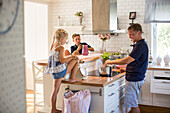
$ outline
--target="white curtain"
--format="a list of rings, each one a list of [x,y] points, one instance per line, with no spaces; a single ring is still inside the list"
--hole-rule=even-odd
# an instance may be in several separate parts
[[[170,0],[146,0],[145,5],[145,13],[144,22],[147,23],[155,23],[153,22],[158,23],[170,23]]]

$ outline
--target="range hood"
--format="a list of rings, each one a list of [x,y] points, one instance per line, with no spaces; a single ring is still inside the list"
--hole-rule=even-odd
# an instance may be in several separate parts
[[[125,29],[121,30],[112,30],[102,31],[104,30],[100,31],[87,30],[83,30],[82,33],[79,34],[86,35],[94,35],[103,34],[107,34],[116,35],[122,33],[127,33],[127,30]]]

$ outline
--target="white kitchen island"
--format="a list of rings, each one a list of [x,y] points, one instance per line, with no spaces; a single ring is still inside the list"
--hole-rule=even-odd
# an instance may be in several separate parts
[[[80,90],[89,89],[91,93],[92,98],[91,99],[90,113],[124,113],[122,106],[124,97],[124,89],[125,81],[124,77],[125,73],[122,73],[113,77],[109,77],[91,76],[87,76],[87,79],[84,80],[80,82],[70,82],[69,79],[63,79],[62,82],[59,93],[58,92],[57,103],[57,107],[58,109],[62,109],[63,96],[66,91],[71,90]],[[53,80],[52,76],[46,75],[44,75],[44,109],[46,109],[46,113],[51,112],[50,111],[50,108],[51,104],[50,100],[53,84],[52,82]],[[84,56],[82,56],[86,61],[87,62],[94,62],[92,61],[97,60],[101,57],[92,57],[84,58]],[[39,113],[45,113],[43,110],[40,110]],[[44,67],[46,63],[43,63],[44,65]],[[89,69],[89,64],[87,65]],[[38,63],[42,63],[43,62],[40,62]]]
[[[125,112],[122,107],[124,96],[124,91],[125,79],[124,77],[125,73],[122,73],[118,75],[113,77],[104,77],[92,76],[88,76],[86,80],[84,80],[81,82],[71,82],[67,79],[62,81],[62,83],[58,95],[57,99],[58,99],[57,103],[57,107],[58,109],[62,109],[63,96],[65,92],[66,92],[69,90],[82,90],[89,89],[91,93],[92,99],[91,97],[90,113],[125,113]],[[44,95],[45,95],[46,98],[44,102],[46,103],[45,106],[46,107],[50,107],[50,98],[51,92],[49,86],[48,87],[48,91],[46,90]],[[52,88],[52,84],[51,82],[51,86]],[[47,88],[46,85],[45,87]],[[39,113],[41,113],[40,111]]]

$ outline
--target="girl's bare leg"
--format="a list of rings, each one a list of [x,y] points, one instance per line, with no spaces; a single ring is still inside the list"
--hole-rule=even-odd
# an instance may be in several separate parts
[[[68,62],[67,66],[67,70],[66,75],[71,71],[70,76],[70,80],[73,81],[81,81],[81,79],[75,78],[75,76],[77,72],[79,64],[80,63],[76,60],[70,60],[72,61]]]
[[[61,84],[62,78],[58,79],[55,79],[53,82],[53,91],[51,97],[51,102],[52,106],[51,113],[56,113],[60,111],[61,110],[57,110],[56,107],[57,95]]]

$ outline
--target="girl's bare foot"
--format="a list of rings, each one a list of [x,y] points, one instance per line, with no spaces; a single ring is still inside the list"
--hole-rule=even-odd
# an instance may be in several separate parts
[[[53,109],[52,108],[51,113],[61,113],[62,111],[61,110]]]
[[[72,82],[81,82],[83,80],[76,78],[70,78],[69,81]]]

